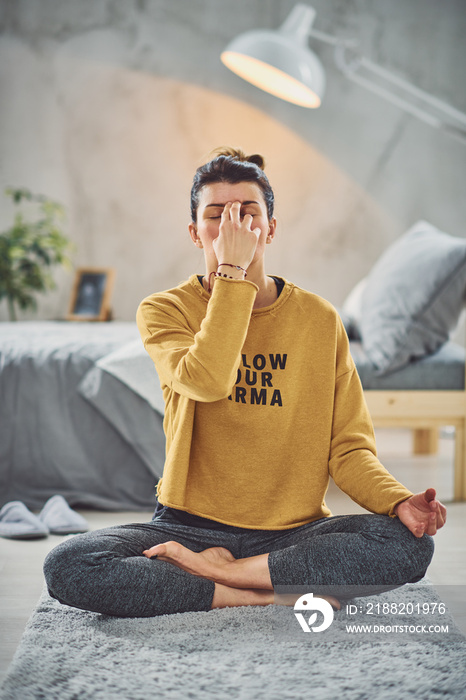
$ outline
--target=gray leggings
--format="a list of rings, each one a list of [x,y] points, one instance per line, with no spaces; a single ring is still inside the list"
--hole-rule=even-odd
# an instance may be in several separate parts
[[[213,546],[224,546],[238,559],[270,552],[268,563],[273,588],[309,586],[309,591],[316,593],[330,592],[341,598],[349,598],[348,589],[356,595],[366,595],[391,589],[422,578],[433,556],[433,540],[428,534],[417,540],[397,518],[370,514],[328,517],[293,529],[275,531],[246,529],[214,523],[212,528],[187,526],[171,513],[164,512],[148,523],[119,526],[74,536],[55,547],[48,555],[44,564],[44,572],[50,595],[62,603],[82,609],[120,617],[147,617],[189,611],[206,611],[211,608],[215,583],[188,573],[170,563],[146,558],[141,552],[159,543],[174,540],[197,552]]]

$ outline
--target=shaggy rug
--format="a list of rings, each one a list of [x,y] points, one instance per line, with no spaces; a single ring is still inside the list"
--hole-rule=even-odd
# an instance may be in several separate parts
[[[44,592],[28,624],[0,693],[1,700],[88,700],[145,700],[149,698],[209,700],[252,700],[263,698],[269,700],[332,700],[405,699],[466,698],[466,639],[456,626],[448,610],[444,610],[434,588],[422,582],[383,595],[356,599],[335,614],[333,621],[325,631],[305,633],[292,607],[279,606],[233,608],[148,618],[123,619],[84,612],[59,604]],[[309,625],[320,623],[320,614],[304,615]]]

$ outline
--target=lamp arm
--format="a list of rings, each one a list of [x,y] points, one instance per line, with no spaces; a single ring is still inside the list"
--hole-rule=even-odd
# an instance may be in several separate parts
[[[415,86],[361,55],[356,54],[351,61],[347,61],[346,52],[349,48],[353,50],[359,45],[356,40],[343,39],[312,29],[307,33],[314,38],[335,47],[334,55],[336,65],[349,79],[381,97],[433,127],[442,129],[451,135],[466,143],[466,114],[452,106]],[[451,119],[457,120],[461,126],[450,124],[437,116],[428,112],[421,106],[417,106],[373,81],[358,74],[360,67],[396,86],[425,104],[429,105]]]
[[[428,124],[439,129],[442,124],[440,119],[411,104],[402,98],[392,92],[372,81],[356,73],[360,65],[367,67],[364,57],[359,57],[350,64],[345,62],[343,55],[343,51],[339,51],[339,46],[335,51],[335,61],[339,69],[345,74],[347,78],[376,94]]]
[[[403,89],[429,104],[440,111],[457,120],[466,126],[466,115],[454,107],[413,85],[407,81],[391,73],[382,67],[363,57],[361,57],[360,65]]]
[[[344,39],[327,34],[323,32],[316,30],[312,29],[308,31],[308,35],[330,45],[343,46],[347,48],[356,48],[360,43],[356,40],[348,39]]]

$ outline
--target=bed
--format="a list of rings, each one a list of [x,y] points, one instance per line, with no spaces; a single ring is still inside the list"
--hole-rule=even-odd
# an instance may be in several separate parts
[[[344,303],[342,310],[352,343],[352,354],[359,372],[374,425],[381,427],[401,426],[413,429],[415,453],[435,452],[439,427],[447,425],[455,427],[454,500],[466,500],[466,393],[465,384],[464,309],[466,297],[466,239],[448,234],[425,220],[420,220],[385,250],[364,279],[359,281]],[[451,342],[455,337],[462,345]]]
[[[163,468],[165,441],[162,427],[163,404],[159,382],[151,360],[145,352],[135,323],[19,322],[0,324],[0,507],[8,501],[20,500],[32,509],[40,509],[51,495],[60,493],[71,505],[108,510],[151,510],[155,506],[154,488]],[[139,393],[135,389],[141,372],[148,377]],[[127,379],[129,364],[133,367]]]

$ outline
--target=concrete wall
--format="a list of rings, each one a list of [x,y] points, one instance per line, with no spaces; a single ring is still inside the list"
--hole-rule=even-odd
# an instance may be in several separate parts
[[[466,236],[466,146],[408,115],[347,80],[334,68],[332,49],[318,42],[311,43],[327,69],[328,86],[322,108],[312,111],[290,105],[260,91],[226,70],[218,56],[230,39],[249,28],[277,27],[294,7],[294,0],[0,0],[0,192],[8,185],[24,186],[62,201],[68,212],[67,231],[77,246],[74,265],[114,266],[117,274],[113,303],[115,318],[132,321],[139,300],[153,291],[173,286],[194,271],[203,272],[202,256],[188,239],[189,193],[193,172],[212,148],[226,143],[265,155],[268,175],[276,191],[279,231],[268,251],[270,273],[279,273],[340,305],[349,290],[368,270],[387,245],[420,217],[453,234]],[[466,112],[464,69],[466,62],[466,4],[460,0],[310,0],[317,11],[315,29],[360,40],[362,53]],[[38,318],[62,318],[66,312],[72,283],[72,275],[61,270],[55,275],[60,289],[41,298]],[[0,231],[10,224],[12,211],[5,197],[0,199]],[[0,304],[0,320],[7,319],[6,306]]]

